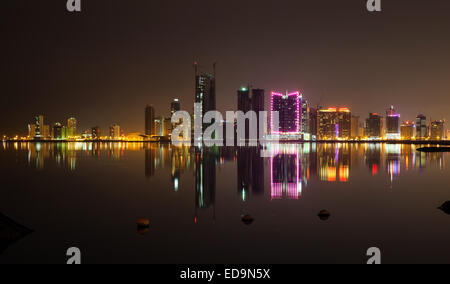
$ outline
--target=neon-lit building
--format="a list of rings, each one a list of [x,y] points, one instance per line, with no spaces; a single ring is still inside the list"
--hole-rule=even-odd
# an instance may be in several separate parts
[[[332,107],[327,109],[322,109],[318,111],[318,122],[319,126],[318,129],[318,133],[319,139],[324,140],[347,139],[351,138],[351,111],[347,108],[336,108]]]
[[[285,94],[274,92],[271,93],[271,111],[279,113],[279,127],[278,132],[274,127],[273,119],[271,119],[271,123],[270,125],[272,134],[283,136],[300,135],[302,131],[301,126],[301,118],[302,96],[301,92],[295,91],[297,92],[287,93]]]
[[[400,140],[401,136],[400,129],[400,114],[398,114],[395,110],[393,106],[391,106],[386,112],[386,138],[390,140]]]

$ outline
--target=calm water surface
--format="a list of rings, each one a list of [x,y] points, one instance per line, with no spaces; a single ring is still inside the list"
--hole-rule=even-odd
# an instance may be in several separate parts
[[[0,263],[66,263],[66,249],[74,246],[81,249],[83,263],[363,263],[367,261],[366,250],[373,246],[381,248],[383,263],[437,263],[450,263],[450,216],[437,209],[444,201],[450,200],[450,171],[446,164],[450,157],[448,153],[418,153],[412,145],[350,144],[307,144],[271,146],[271,158],[261,158],[257,148],[176,148],[170,145],[111,143],[0,143],[0,180],[1,184],[0,213],[35,231],[6,247],[0,254]],[[136,220],[147,217],[151,223],[148,231],[138,230]],[[316,216],[324,208],[332,214],[325,222]],[[255,219],[250,225],[243,223],[240,217],[249,214]]]

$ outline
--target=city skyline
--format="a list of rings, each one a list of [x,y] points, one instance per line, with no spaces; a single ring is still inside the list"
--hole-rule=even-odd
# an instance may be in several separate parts
[[[235,109],[235,87],[250,84],[266,90],[301,89],[311,105],[345,105],[361,116],[386,109],[384,105],[395,105],[404,118],[413,119],[419,113],[423,113],[433,120],[448,118],[450,99],[447,81],[450,43],[445,35],[450,22],[445,12],[450,6],[447,1],[435,1],[425,6],[413,1],[385,3],[383,13],[375,15],[368,14],[363,6],[350,3],[316,3],[308,0],[303,3],[259,1],[237,2],[214,4],[202,0],[195,3],[154,4],[151,9],[142,9],[150,5],[144,1],[136,1],[132,4],[105,6],[98,3],[85,3],[87,10],[75,16],[60,12],[58,6],[53,3],[27,3],[28,9],[6,5],[5,9],[15,11],[5,16],[5,42],[0,48],[7,56],[1,69],[4,80],[0,117],[0,132],[13,135],[29,123],[35,112],[43,113],[51,121],[60,121],[69,112],[80,119],[80,127],[86,128],[99,123],[116,122],[131,132],[142,131],[144,124],[141,113],[142,106],[152,102],[156,108],[168,112],[169,97],[178,97],[185,102],[190,102],[195,87],[191,79],[193,60],[206,67],[217,61],[217,107],[219,111]],[[55,36],[61,39],[55,47],[48,44]],[[174,19],[161,16],[168,7]],[[286,21],[264,20],[278,17]],[[256,7],[258,13],[247,13]],[[59,25],[50,25],[47,18]],[[26,41],[32,36],[36,42]]]

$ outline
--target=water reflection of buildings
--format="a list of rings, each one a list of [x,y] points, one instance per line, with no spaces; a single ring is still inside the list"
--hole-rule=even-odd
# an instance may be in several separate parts
[[[346,144],[320,144],[317,149],[319,162],[319,176],[321,181],[336,182],[347,182],[350,176],[351,154],[350,145]]]
[[[265,170],[270,171],[270,199],[298,199],[304,190],[310,186],[310,181],[315,179],[319,182],[332,182],[345,183],[351,179],[352,168],[358,167],[358,163],[365,163],[369,175],[383,177],[392,181],[399,179],[401,174],[413,171],[421,173],[428,168],[445,169],[445,154],[418,152],[415,146],[411,145],[369,143],[364,144],[326,143],[316,143],[268,145],[271,158],[261,158],[260,147],[224,147],[220,148],[176,147],[169,144],[140,143],[27,143],[0,143],[1,150],[13,150],[16,163],[20,163],[41,170],[47,167],[55,167],[73,171],[77,169],[79,159],[84,157],[117,160],[123,159],[128,151],[144,151],[145,167],[145,177],[150,178],[155,176],[158,170],[167,169],[166,173],[172,182],[171,190],[177,191],[184,185],[183,172],[194,173],[195,202],[196,208],[203,209],[215,207],[216,173],[225,164],[229,162],[236,165],[236,181],[233,185],[233,190],[238,192],[240,200],[246,201],[252,196],[263,196],[265,191]]]
[[[272,199],[280,199],[284,196],[290,199],[298,199],[301,194],[302,188],[300,173],[300,155],[298,146],[294,145],[284,145],[281,147],[275,147],[272,149],[271,166],[271,195]]]
[[[261,157],[260,153],[261,149],[257,147],[243,148],[245,147],[240,147],[236,149],[237,155],[237,185],[238,193],[242,200],[242,201],[246,201],[249,195],[250,191],[256,195],[264,195],[264,158]]]

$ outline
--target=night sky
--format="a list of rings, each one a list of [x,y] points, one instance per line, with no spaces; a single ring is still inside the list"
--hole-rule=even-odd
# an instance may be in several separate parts
[[[83,12],[74,14],[66,11],[66,0],[3,0],[0,5],[1,41],[0,49],[1,59],[0,134],[26,134],[26,127],[36,113],[45,115],[46,123],[63,122],[70,116],[77,117],[81,130],[98,125],[103,128],[113,123],[119,123],[126,132],[144,132],[144,109],[147,104],[154,104],[158,114],[168,116],[171,100],[176,97],[181,99],[182,108],[191,111],[194,97],[194,73],[192,65],[195,58],[207,68],[217,61],[217,108],[222,111],[236,109],[236,91],[240,86],[248,84],[267,90],[301,90],[313,105],[334,106],[349,106],[356,115],[366,118],[369,112],[384,112],[391,105],[395,105],[403,120],[412,119],[420,112],[434,119],[450,118],[450,0],[411,1],[403,0],[382,0],[383,12],[374,14],[366,11],[366,0],[279,0],[275,1],[263,0],[82,0]]]

